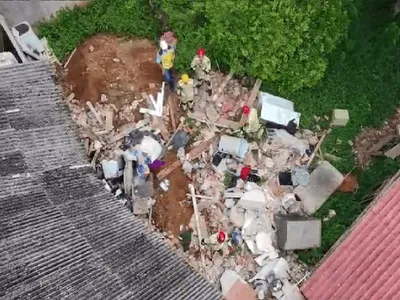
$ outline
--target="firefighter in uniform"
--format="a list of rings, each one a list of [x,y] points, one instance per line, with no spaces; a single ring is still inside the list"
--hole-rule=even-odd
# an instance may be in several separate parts
[[[205,82],[207,86],[207,92],[210,97],[212,94],[211,82],[210,79],[211,63],[210,59],[205,55],[205,49],[201,48],[197,50],[197,54],[193,59],[191,64],[191,68],[195,71],[197,84],[196,85],[197,88],[201,86]]]
[[[194,102],[194,84],[193,79],[189,78],[188,74],[183,74],[180,79],[178,83],[177,89],[177,93],[180,98],[180,103],[182,107],[182,108],[185,112],[189,106],[189,110],[193,110]]]

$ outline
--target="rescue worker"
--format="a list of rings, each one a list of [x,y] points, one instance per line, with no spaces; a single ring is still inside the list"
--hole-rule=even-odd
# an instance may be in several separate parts
[[[175,81],[173,73],[174,70],[173,67],[175,56],[175,51],[173,47],[169,45],[168,44],[165,40],[161,40],[160,43],[160,50],[158,51],[156,61],[160,66],[162,70],[164,76],[164,80],[169,86],[171,92],[175,91]]]
[[[188,106],[190,110],[193,110],[194,102],[194,86],[193,79],[189,78],[188,74],[183,74],[178,82],[177,91],[178,96],[180,96],[180,103],[182,107],[183,110],[186,111]]]
[[[191,64],[191,68],[195,71],[197,83],[196,88],[200,87],[203,83],[207,83],[207,91],[209,96],[213,95],[212,94],[211,82],[210,79],[211,63],[210,59],[205,55],[205,49],[201,48],[197,50],[197,54],[193,59]]]

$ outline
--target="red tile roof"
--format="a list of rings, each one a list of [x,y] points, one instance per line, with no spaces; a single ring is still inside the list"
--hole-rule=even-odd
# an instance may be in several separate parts
[[[400,299],[400,180],[396,181],[384,195],[373,204],[363,217],[344,240],[326,259],[301,289],[308,300],[394,300]]]

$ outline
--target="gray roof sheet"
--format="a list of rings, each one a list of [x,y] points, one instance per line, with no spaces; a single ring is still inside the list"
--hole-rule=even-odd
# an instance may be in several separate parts
[[[204,300],[221,299],[220,293],[202,277],[195,272],[156,235],[152,233],[106,190],[89,168],[72,168],[87,163],[82,144],[78,139],[67,109],[60,100],[60,90],[53,82],[51,66],[45,62],[34,62],[0,68],[0,299],[133,299],[137,300],[170,299]]]

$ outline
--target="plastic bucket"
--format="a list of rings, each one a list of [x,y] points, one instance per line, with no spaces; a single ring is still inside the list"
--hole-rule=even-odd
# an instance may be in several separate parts
[[[220,138],[219,147],[219,151],[227,153],[236,156],[240,158],[244,158],[249,146],[247,141],[244,139],[226,135],[224,135]]]

